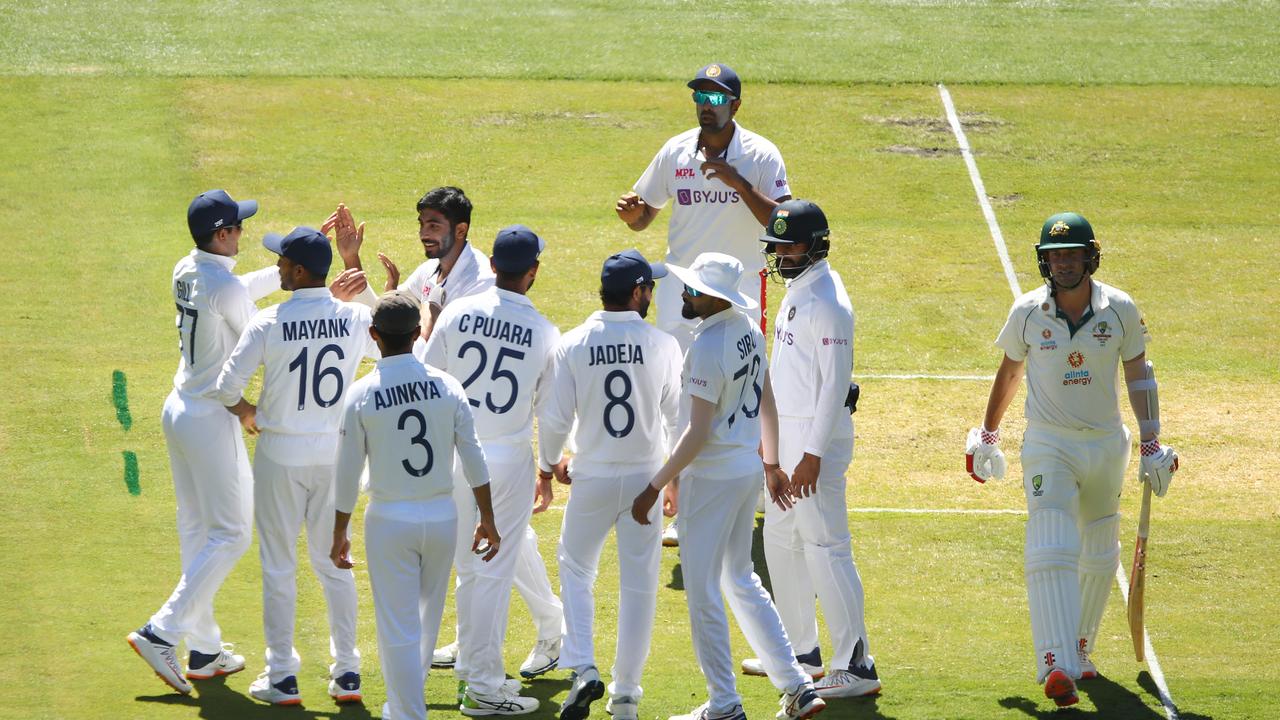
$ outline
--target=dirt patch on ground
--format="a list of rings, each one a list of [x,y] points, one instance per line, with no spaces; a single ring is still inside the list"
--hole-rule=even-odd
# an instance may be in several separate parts
[[[955,156],[960,154],[960,150],[955,147],[923,147],[907,145],[893,145],[876,150],[879,152],[909,155],[926,158],[933,158],[940,157]]]
[[[496,113],[479,116],[472,121],[473,125],[482,126],[517,126],[541,123],[560,123],[565,122],[586,124],[596,126],[608,126],[620,128],[628,128],[638,126],[635,122],[627,121],[615,116],[603,113],[560,111],[537,111],[533,112],[510,112]]]
[[[989,201],[995,206],[1008,206],[1018,202],[1023,198],[1022,193],[1011,193],[1013,194],[1001,195],[988,195]]]
[[[864,119],[877,124],[897,127],[914,128],[919,128],[931,133],[940,133],[951,134],[951,129],[948,120],[944,117],[910,116],[906,117],[896,116],[883,117],[877,116],[869,116]],[[1009,124],[1005,121],[979,112],[965,112],[958,115],[962,127],[967,131],[982,131],[1002,127]]]

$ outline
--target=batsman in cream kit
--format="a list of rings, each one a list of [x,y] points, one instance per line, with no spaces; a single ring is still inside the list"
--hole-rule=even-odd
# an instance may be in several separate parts
[[[1025,572],[1035,654],[1036,679],[1058,707],[1077,703],[1076,681],[1099,675],[1093,657],[1099,627],[1119,560],[1119,506],[1124,474],[1129,461],[1131,436],[1120,417],[1117,369],[1122,366],[1129,400],[1139,424],[1141,457],[1139,477],[1163,497],[1177,467],[1177,453],[1159,443],[1160,418],[1151,414],[1157,389],[1151,365],[1146,359],[1147,328],[1133,300],[1126,293],[1093,279],[1101,261],[1101,248],[1087,219],[1070,211],[1051,216],[1043,224],[1036,250],[1038,268],[1047,284],[1017,298],[995,343],[1005,352],[990,393],[982,427],[970,430],[966,445],[967,470],[979,482],[1003,476],[1007,464],[999,448],[999,425],[1016,392],[1025,367],[1028,388],[1026,406],[1027,425],[1021,455],[1024,491],[1028,508],[1025,539]]]

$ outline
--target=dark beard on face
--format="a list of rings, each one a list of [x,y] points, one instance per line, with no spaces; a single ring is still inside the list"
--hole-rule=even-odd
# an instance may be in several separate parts
[[[784,265],[779,263],[777,271],[780,276],[787,279],[793,279],[801,275],[804,271],[808,269],[810,265],[808,264],[797,266]]]
[[[686,319],[695,319],[699,317],[691,302],[686,298],[683,302],[681,312],[682,317]]]
[[[650,301],[642,301],[637,311],[641,318],[647,318],[647,313],[651,303]]]

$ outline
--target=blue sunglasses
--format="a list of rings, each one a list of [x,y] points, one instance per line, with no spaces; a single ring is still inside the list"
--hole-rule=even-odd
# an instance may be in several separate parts
[[[722,92],[707,92],[694,90],[692,94],[693,101],[698,105],[708,104],[712,106],[722,106],[728,104],[734,98],[726,93]]]
[[[698,297],[704,294],[692,287],[686,284],[684,287],[684,292],[691,297]]]

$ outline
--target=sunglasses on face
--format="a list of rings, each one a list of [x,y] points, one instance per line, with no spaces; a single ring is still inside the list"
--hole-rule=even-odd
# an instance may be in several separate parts
[[[702,293],[696,289],[691,287],[686,284],[684,287],[684,291],[688,296],[693,297],[698,297],[702,295]]]
[[[728,104],[733,98],[725,92],[707,92],[695,90],[692,94],[693,101],[698,105],[702,105],[707,104],[713,106],[720,106]]]

